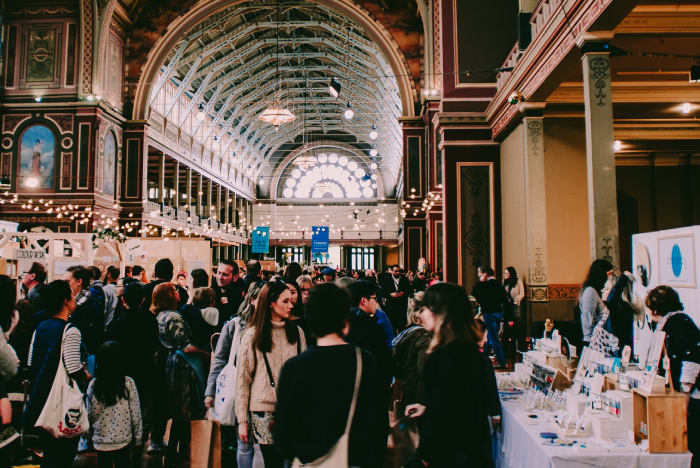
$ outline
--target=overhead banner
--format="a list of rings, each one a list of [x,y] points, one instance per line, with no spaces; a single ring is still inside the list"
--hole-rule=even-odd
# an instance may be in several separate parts
[[[313,227],[312,240],[312,254],[323,253],[328,253],[329,249],[329,228],[325,226],[321,227]]]
[[[252,253],[269,253],[269,227],[258,227],[253,230],[252,239]]]

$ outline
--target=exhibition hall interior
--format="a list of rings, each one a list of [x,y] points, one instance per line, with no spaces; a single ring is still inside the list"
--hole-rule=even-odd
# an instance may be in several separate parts
[[[632,466],[695,467],[694,449],[700,454],[700,390],[694,389],[700,361],[682,360],[684,342],[699,344],[700,250],[700,144],[700,1],[686,0],[2,0],[0,77],[0,273],[13,279],[18,301],[30,293],[24,280],[37,260],[45,266],[44,283],[64,279],[74,266],[120,269],[115,282],[137,267],[155,281],[159,259],[171,259],[175,274],[170,280],[194,294],[193,270],[204,269],[214,289],[224,264],[245,276],[257,259],[262,278],[289,277],[294,265],[315,284],[351,277],[376,281],[379,308],[388,314],[394,347],[406,326],[405,308],[439,282],[459,285],[469,297],[469,320],[484,324],[484,354],[493,361],[502,410],[492,427],[490,464],[506,468],[547,467],[564,458],[573,466]],[[413,466],[420,429],[395,422],[404,418],[397,375],[386,397],[391,423],[383,467]],[[507,291],[500,310],[491,311],[480,287],[494,278]],[[406,277],[407,290],[397,324],[394,293],[383,294],[393,272],[397,292]],[[93,447],[79,452],[72,466],[98,467],[98,457]],[[140,466],[163,466],[163,451],[148,449]],[[245,466],[225,451],[215,466]],[[9,399],[20,416],[28,388]],[[665,311],[657,296],[683,305]],[[478,466],[427,461],[425,466]]]

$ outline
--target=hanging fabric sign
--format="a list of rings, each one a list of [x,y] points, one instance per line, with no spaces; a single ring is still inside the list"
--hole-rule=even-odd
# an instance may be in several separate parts
[[[313,227],[312,240],[312,254],[321,253],[328,253],[329,249],[329,227]]]
[[[252,253],[269,253],[269,227],[258,227],[253,230],[252,239]]]

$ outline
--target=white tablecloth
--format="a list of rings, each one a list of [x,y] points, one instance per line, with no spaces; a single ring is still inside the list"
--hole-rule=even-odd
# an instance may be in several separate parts
[[[518,401],[502,401],[503,414],[502,421],[503,432],[496,435],[496,468],[588,468],[592,467],[601,468],[690,468],[691,454],[651,454],[643,452],[581,453],[577,453],[570,447],[561,447],[543,446],[539,433],[549,431],[550,426],[545,420],[536,425],[528,425],[524,419],[516,416],[516,411],[524,409]]]

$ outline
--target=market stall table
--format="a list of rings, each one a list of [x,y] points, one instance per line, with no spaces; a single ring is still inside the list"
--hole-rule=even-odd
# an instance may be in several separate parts
[[[502,432],[497,434],[495,452],[497,468],[672,468],[690,468],[692,455],[688,452],[683,454],[650,454],[646,452],[632,452],[578,453],[571,447],[543,446],[540,434],[549,430],[552,426],[544,420],[530,426],[523,417],[518,417],[516,412],[525,408],[517,401],[502,401]]]

